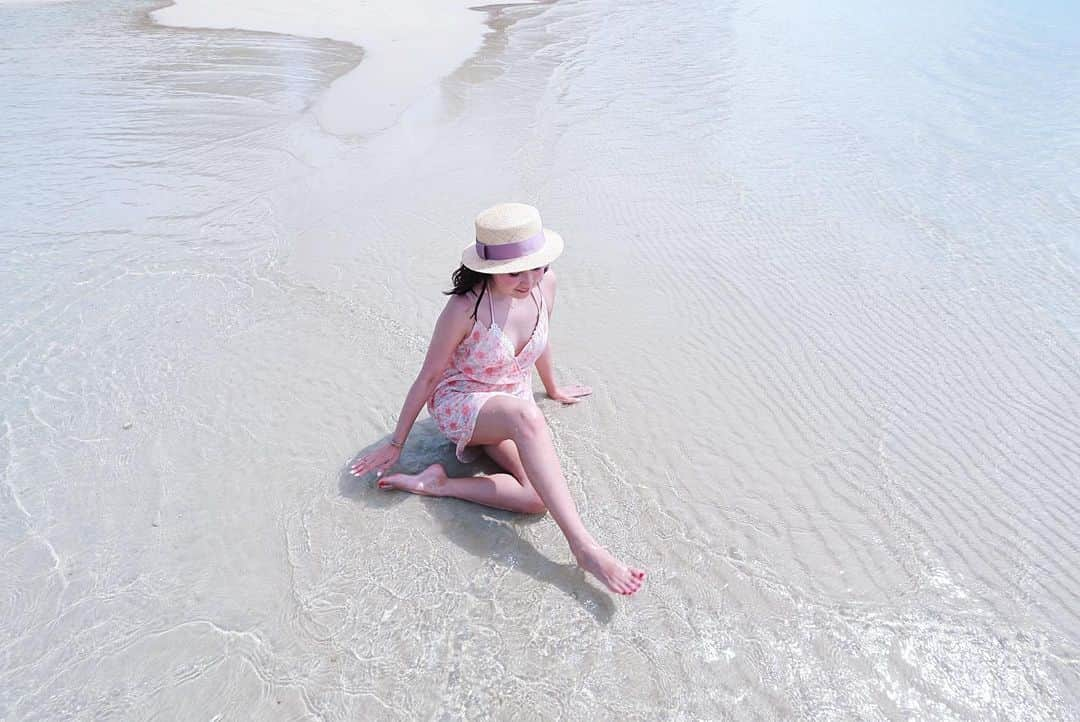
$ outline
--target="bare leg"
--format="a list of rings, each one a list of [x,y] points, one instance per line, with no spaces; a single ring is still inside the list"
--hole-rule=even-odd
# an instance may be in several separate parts
[[[528,480],[543,501],[570,544],[571,550],[580,565],[613,591],[622,594],[634,594],[644,582],[644,571],[627,567],[598,544],[584,526],[571,496],[560,466],[546,421],[535,403],[506,396],[497,396],[489,399],[481,409],[471,440],[472,444],[497,445],[509,438],[513,441]]]
[[[485,447],[490,457],[510,473],[497,473],[486,476],[455,478],[448,477],[441,464],[433,464],[417,475],[393,474],[380,479],[378,486],[384,489],[396,489],[422,495],[454,497],[492,507],[515,512],[533,514],[543,513],[546,509],[543,502],[526,478],[515,450],[506,450],[507,445],[513,447],[513,441],[507,441],[502,444]]]
[[[483,446],[485,452],[491,459],[510,475],[525,489],[533,495],[534,505],[533,513],[546,513],[546,507],[527,476],[515,443],[510,438],[499,443]]]

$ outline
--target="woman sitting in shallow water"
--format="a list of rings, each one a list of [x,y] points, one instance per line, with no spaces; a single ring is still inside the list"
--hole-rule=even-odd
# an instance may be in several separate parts
[[[614,592],[633,595],[644,582],[645,572],[627,567],[596,543],[582,523],[564,477],[545,418],[533,399],[530,369],[535,364],[549,397],[568,405],[592,393],[586,386],[559,387],[555,384],[547,327],[555,300],[556,282],[549,265],[564,249],[560,235],[543,228],[538,211],[529,205],[508,202],[488,209],[476,217],[476,243],[463,250],[462,265],[453,275],[454,289],[436,324],[422,369],[406,397],[395,432],[386,444],[359,458],[350,469],[356,477],[374,470],[380,477],[379,487],[432,496],[450,496],[505,510],[528,513],[549,511],[566,537],[577,562]],[[476,459],[481,449],[507,473],[450,479],[441,464],[433,464],[419,474],[380,476],[397,462],[406,438],[425,401],[441,432],[456,444],[456,456],[465,463]]]

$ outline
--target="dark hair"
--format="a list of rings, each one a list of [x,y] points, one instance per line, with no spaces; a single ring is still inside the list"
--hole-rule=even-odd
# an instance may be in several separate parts
[[[465,295],[473,291],[477,285],[481,285],[471,317],[476,319],[480,301],[487,287],[489,275],[469,268],[462,264],[458,269],[453,272],[451,278],[453,285],[452,289],[443,293],[447,295]]]
[[[471,269],[462,264],[452,274],[451,279],[454,287],[450,290],[442,292],[446,295],[465,295],[474,291],[477,285],[481,285],[471,317],[477,319],[477,311],[481,300],[487,289],[488,281],[491,275]],[[542,269],[546,275],[549,265],[545,265]]]

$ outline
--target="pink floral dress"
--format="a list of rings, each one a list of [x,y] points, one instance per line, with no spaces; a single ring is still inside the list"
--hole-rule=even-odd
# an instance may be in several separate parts
[[[455,350],[450,364],[444,373],[427,405],[428,410],[442,433],[456,445],[456,458],[467,463],[476,459],[480,452],[475,448],[467,448],[481,407],[492,396],[507,395],[532,402],[531,368],[547,346],[548,320],[542,293],[535,288],[532,296],[538,310],[538,317],[531,336],[520,353],[515,356],[512,342],[494,320],[493,305],[488,295],[492,321],[487,329],[477,320],[470,332]]]

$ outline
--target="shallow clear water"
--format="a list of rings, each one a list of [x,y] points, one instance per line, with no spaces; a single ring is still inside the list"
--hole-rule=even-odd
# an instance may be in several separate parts
[[[0,455],[0,564],[8,587],[0,602],[0,718],[67,717],[393,718],[442,716],[1011,719],[1080,717],[1078,580],[1080,444],[1080,175],[1080,13],[1062,3],[937,5],[562,3],[501,11],[485,49],[386,132],[368,139],[327,137],[306,111],[321,88],[361,58],[354,47],[261,34],[160,29],[144,20],[150,6],[127,2],[0,7],[1,153],[15,171],[0,175]],[[391,429],[476,209],[509,197],[536,203],[567,240],[552,338],[560,376],[596,387],[588,404],[563,410],[542,402],[586,523],[618,554],[650,570],[648,588],[634,600],[611,599],[575,570],[555,525],[451,501],[383,494],[343,474],[345,461]],[[402,461],[408,469],[453,457],[450,447],[422,420]]]

